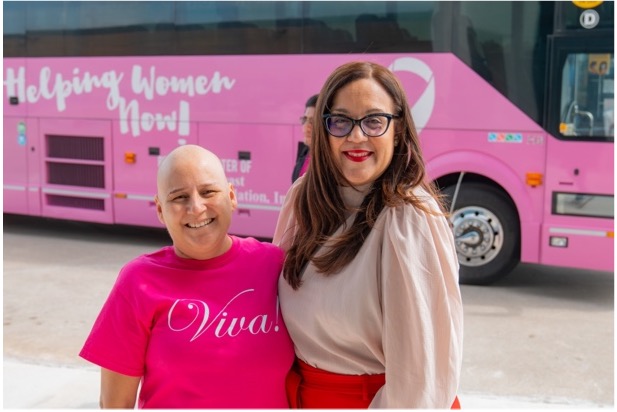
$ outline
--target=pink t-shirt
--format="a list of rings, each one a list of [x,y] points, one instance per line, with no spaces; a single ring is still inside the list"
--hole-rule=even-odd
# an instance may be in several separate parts
[[[142,376],[138,407],[143,408],[288,408],[285,391],[285,378],[293,362],[293,347],[278,306],[277,282],[283,263],[283,252],[273,245],[250,238],[244,239],[232,236],[233,243],[230,250],[221,256],[204,261],[179,258],[170,246],[156,252],[138,257],[123,268],[79,355],[85,359],[107,369],[130,376]]]

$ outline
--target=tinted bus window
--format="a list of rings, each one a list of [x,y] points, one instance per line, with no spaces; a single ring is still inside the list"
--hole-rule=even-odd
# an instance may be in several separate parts
[[[295,33],[301,28],[301,2],[248,2],[176,2],[176,18],[177,54],[203,54],[207,55],[220,54],[224,55],[235,54],[277,54],[302,53],[302,36]],[[296,22],[292,26],[287,22]]]
[[[154,55],[164,53],[168,53],[174,49],[174,7],[172,2],[66,2],[66,32],[65,39],[66,55]]]
[[[173,2],[94,2],[27,2],[27,52],[29,56],[84,56],[107,55],[153,55],[174,52]]]
[[[543,111],[542,97],[544,88],[546,35],[552,31],[552,2],[461,2],[456,5],[461,9],[454,12],[453,52],[533,119],[540,124]]]
[[[307,2],[305,13],[305,52],[347,53],[354,52],[367,53],[388,52],[431,52],[431,18],[436,2],[403,2],[387,1],[373,2],[356,2],[350,10],[349,2]]]
[[[45,56],[62,56],[65,52],[65,39],[64,35],[65,17],[65,2],[27,2],[26,25],[27,54],[34,57]]]
[[[21,57],[26,55],[26,44],[25,40],[26,24],[26,2],[4,2],[3,4],[3,27],[4,35],[3,52],[5,57]]]

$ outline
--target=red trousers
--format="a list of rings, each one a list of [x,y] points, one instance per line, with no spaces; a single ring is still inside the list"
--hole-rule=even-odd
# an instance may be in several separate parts
[[[298,359],[287,377],[286,386],[289,403],[292,409],[366,409],[369,405],[377,392],[385,383],[385,374],[369,375],[342,375],[315,368]],[[450,409],[461,409],[457,396]]]

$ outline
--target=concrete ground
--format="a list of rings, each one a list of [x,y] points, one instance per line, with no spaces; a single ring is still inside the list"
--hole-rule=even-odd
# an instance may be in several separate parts
[[[581,409],[614,408],[614,274],[590,272],[522,265],[505,279],[490,287],[462,286],[465,315],[465,340],[463,366],[459,396],[464,409]],[[21,408],[98,408],[99,386],[99,369],[80,359],[77,355],[122,265],[139,254],[155,250],[169,242],[164,232],[129,228],[123,230],[101,226],[20,218],[9,218],[5,215],[3,231],[3,407],[8,409]]]
[[[86,365],[82,367],[71,367],[46,364],[33,364],[14,359],[4,358],[3,409],[50,409],[54,408],[65,409],[98,409],[99,383],[99,373],[98,368]],[[508,397],[466,393],[458,395],[464,410],[482,409],[592,409],[604,407],[583,400],[538,398]]]

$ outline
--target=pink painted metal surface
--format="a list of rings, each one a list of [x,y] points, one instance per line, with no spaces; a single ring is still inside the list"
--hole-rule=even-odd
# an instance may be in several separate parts
[[[5,115],[3,125],[3,135],[4,139],[3,154],[3,165],[4,185],[3,208],[5,212],[24,214],[28,214],[28,154],[26,144],[25,135],[20,133],[20,129],[25,129],[26,126],[23,118],[8,117]]]
[[[614,195],[614,145],[595,142],[566,142],[552,139],[548,141],[547,149],[551,155],[547,165],[545,192],[546,200],[543,212],[543,224],[541,238],[540,263],[544,264],[602,270],[614,270],[614,220],[595,217],[567,216],[554,214],[551,199],[553,193],[607,194]],[[568,236],[568,248],[557,248],[548,246],[550,236]]]
[[[612,144],[562,142],[549,135],[473,71],[450,53],[422,54],[251,56],[177,56],[155,57],[4,59],[4,100],[15,97],[20,104],[4,106],[4,183],[5,211],[76,219],[160,227],[153,209],[157,163],[176,146],[192,142],[211,149],[223,159],[227,174],[236,187],[240,203],[231,230],[237,234],[271,238],[281,203],[289,186],[297,142],[302,138],[297,118],[303,113],[305,99],[319,91],[324,80],[335,67],[352,60],[370,60],[392,68],[405,87],[421,139],[431,179],[464,171],[483,175],[503,188],[516,203],[521,222],[523,261],[557,264],[564,259],[547,247],[545,233],[553,222],[584,228],[590,226],[612,227],[612,219],[556,217],[551,214],[551,196],[574,167],[582,171],[567,189],[613,195]],[[66,125],[53,133],[74,136],[103,137],[105,144],[105,188],[72,187],[50,182],[46,173],[45,137],[51,121]],[[46,201],[46,192],[103,198],[103,209],[75,211],[73,207],[51,206]],[[586,253],[575,241],[565,264],[572,265]],[[545,180],[539,188],[525,185],[525,175],[540,172]],[[606,269],[613,263],[611,258],[598,258]],[[14,188],[24,186],[23,194]]]

